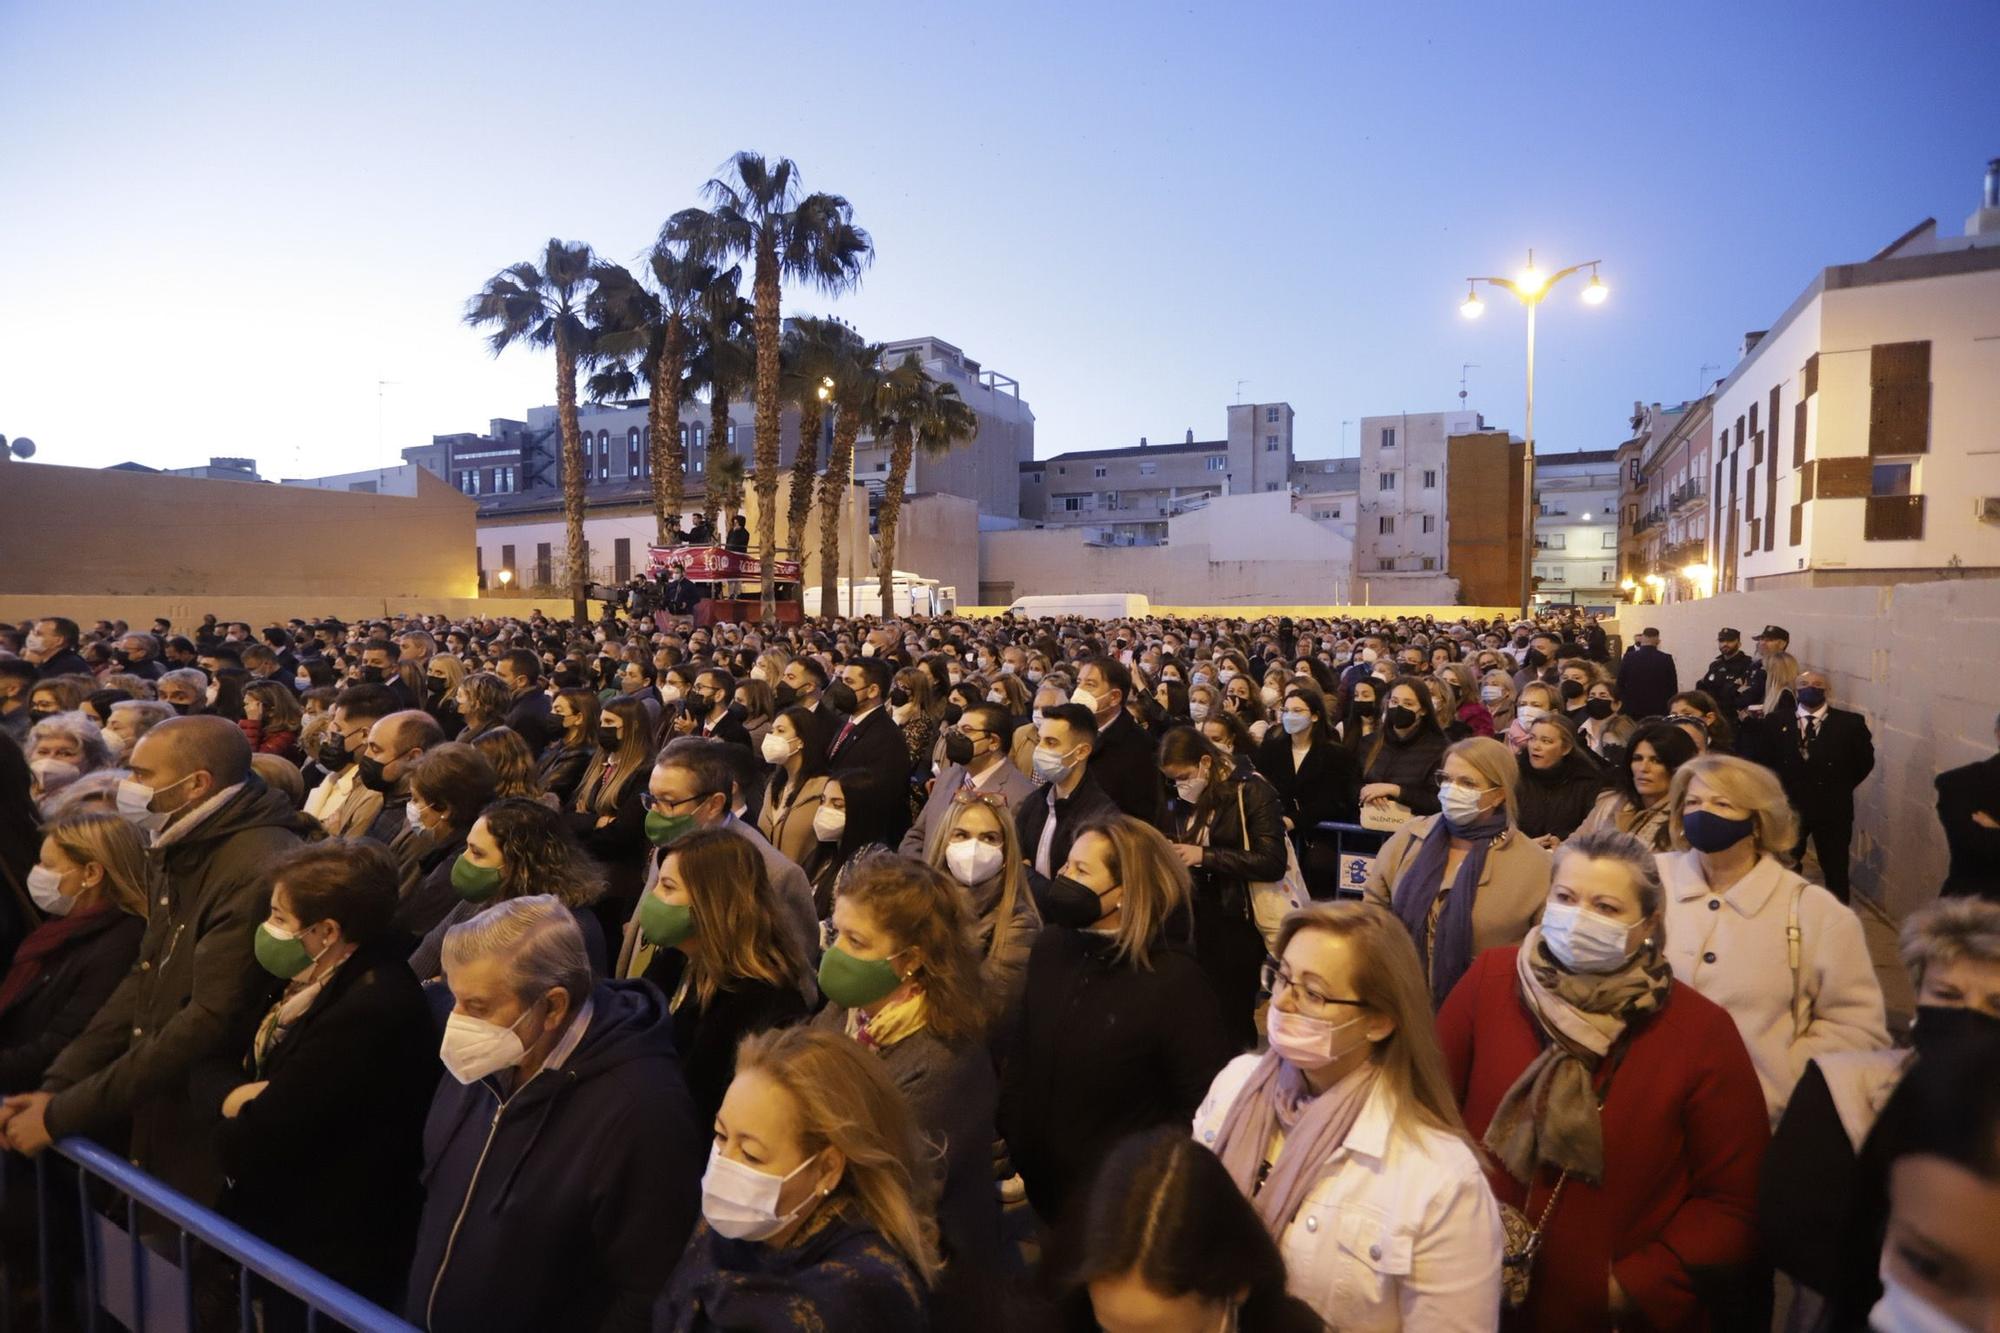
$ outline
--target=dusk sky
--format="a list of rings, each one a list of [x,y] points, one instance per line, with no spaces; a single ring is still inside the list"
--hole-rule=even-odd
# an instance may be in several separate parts
[[[1864,259],[1927,214],[1957,235],[2000,144],[2000,3],[1350,4],[534,4],[13,3],[0,5],[0,434],[34,437],[41,462],[186,466],[213,454],[248,455],[272,478],[399,462],[396,450],[554,400],[552,357],[522,350],[495,359],[459,315],[487,276],[562,236],[629,263],[738,148],[795,158],[809,187],[846,194],[879,252],[859,291],[837,301],[788,291],[787,313],[836,313],[876,340],[933,333],[1019,381],[1036,415],[1038,453],[1220,435],[1232,399],[1293,403],[1301,455],[1354,452],[1344,419],[1453,408],[1466,362],[1472,408],[1521,429],[1523,311],[1496,298],[1476,324],[1458,315],[1466,275],[1600,259],[1612,299],[1595,309],[1560,291],[1542,308],[1537,406],[1542,451],[1614,446],[1635,400],[1678,402],[1730,367],[1745,331],[1767,327],[1821,266]]]

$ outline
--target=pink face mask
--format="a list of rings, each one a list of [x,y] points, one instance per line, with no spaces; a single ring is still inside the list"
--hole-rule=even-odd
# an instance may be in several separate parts
[[[1367,1040],[1365,1033],[1356,1040],[1336,1049],[1337,1034],[1360,1023],[1362,1019],[1358,1017],[1339,1023],[1281,1010],[1274,1005],[1267,1010],[1267,1030],[1271,1049],[1298,1068],[1305,1070],[1318,1070],[1334,1064]]]

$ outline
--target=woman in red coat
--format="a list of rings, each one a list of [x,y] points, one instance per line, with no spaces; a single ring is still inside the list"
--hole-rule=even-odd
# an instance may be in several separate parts
[[[1484,1142],[1494,1197],[1545,1228],[1525,1303],[1508,1318],[1508,1328],[1541,1330],[1711,1328],[1711,1318],[1744,1304],[1731,1288],[1756,1255],[1754,1219],[1758,1174],[1769,1134],[1759,1082],[1734,1023],[1724,1010],[1675,979],[1663,955],[1663,893],[1651,853],[1628,834],[1608,831],[1580,835],[1559,851],[1543,919],[1520,946],[1484,951],[1454,988],[1438,1018],[1441,1043],[1470,1134]]]

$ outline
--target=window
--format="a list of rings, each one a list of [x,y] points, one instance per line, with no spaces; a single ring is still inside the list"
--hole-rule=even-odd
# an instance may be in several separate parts
[[[1380,435],[1380,448],[1389,449],[1396,447],[1396,428],[1382,428]]]
[[[1383,515],[1378,518],[1378,534],[1383,535],[1393,535],[1395,531],[1395,517],[1391,515]]]
[[[513,544],[503,544],[501,548],[501,567],[510,570],[517,570],[515,548]]]
[[[480,472],[475,468],[466,473],[468,484],[466,494],[477,496],[480,492]]]
[[[1275,492],[1280,489],[1281,483],[1275,482],[1267,482],[1265,488],[1266,492]]]
[[[1543,540],[1544,549],[1557,550],[1566,549],[1566,533],[1553,533],[1546,536]]]
[[[1871,470],[1871,496],[1907,496],[1912,495],[1913,465],[1908,463],[1874,464]]]
[[[1280,436],[1273,434],[1267,434],[1265,437],[1265,452],[1278,452],[1280,449]]]
[[[1063,512],[1079,512],[1082,507],[1082,497],[1074,495],[1060,497]]]
[[[1390,572],[1395,570],[1395,562],[1393,558],[1383,557],[1378,559],[1377,565],[1378,571]]]
[[[1435,470],[1425,470],[1423,473],[1423,480],[1422,484],[1424,489],[1435,489],[1437,485],[1437,474]]]
[[[1107,477],[1107,468],[1102,465],[1097,465],[1093,467],[1093,477],[1099,479]]]
[[[1436,568],[1436,561],[1435,557],[1426,556],[1421,558],[1421,568],[1426,571],[1434,571]]]
[[[614,582],[623,583],[632,578],[631,567],[631,539],[627,537],[618,537],[614,543]]]
[[[1600,566],[1599,582],[1602,584],[1610,584],[1613,580],[1615,571],[1613,566]]]
[[[1601,549],[1608,550],[1616,550],[1618,545],[1618,537],[1616,532],[1608,531],[1601,534]]]
[[[1118,492],[1114,491],[1107,491],[1104,496],[1104,503],[1105,507],[1115,510],[1118,506]]]
[[[1397,474],[1393,472],[1378,473],[1378,492],[1391,492],[1397,490]]]
[[[732,421],[726,426],[726,442],[730,447],[734,447],[737,443],[738,430],[736,424]]]
[[[1928,341],[1875,345],[1871,352],[1868,452],[1870,456],[1922,454],[1927,451],[1930,416],[1930,345]]]
[[[1206,459],[1206,469],[1210,471],[1223,471],[1227,465],[1227,459],[1225,455],[1209,455]]]
[[[1042,472],[1035,472],[1029,474],[1028,478],[1031,484],[1039,485],[1043,483],[1044,475]]]
[[[1138,471],[1140,476],[1151,476],[1157,474],[1157,465],[1155,462],[1147,461],[1138,463]]]
[[[683,422],[679,427],[679,443],[683,450],[688,449],[691,439],[691,426]]]
[[[537,543],[536,553],[535,586],[546,587],[553,583],[552,548],[550,542]]]
[[[1280,419],[1280,409],[1276,406],[1267,406],[1265,410],[1265,421],[1268,423],[1277,423]]]
[[[1426,534],[1434,533],[1436,529],[1436,515],[1423,515],[1421,519],[1421,533]]]

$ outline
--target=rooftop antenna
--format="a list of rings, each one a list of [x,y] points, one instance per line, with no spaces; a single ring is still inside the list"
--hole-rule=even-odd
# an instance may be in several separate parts
[[[1479,363],[1462,363],[1461,370],[1461,385],[1458,395],[1460,402],[1461,410],[1466,410],[1468,394],[1467,382],[1469,377],[1467,373],[1471,369],[1480,367]]]
[[[1244,379],[1239,379],[1236,383],[1236,402],[1239,406],[1242,401],[1242,390],[1243,386],[1251,381]]]
[[[1354,424],[1353,419],[1345,419],[1340,423],[1341,427],[1340,447],[1343,455],[1344,455],[1347,430],[1348,427]]]
[[[1697,400],[1706,393],[1710,382],[1708,373],[1724,368],[1720,363],[1704,363],[1699,367],[1697,392],[1695,396]]]

